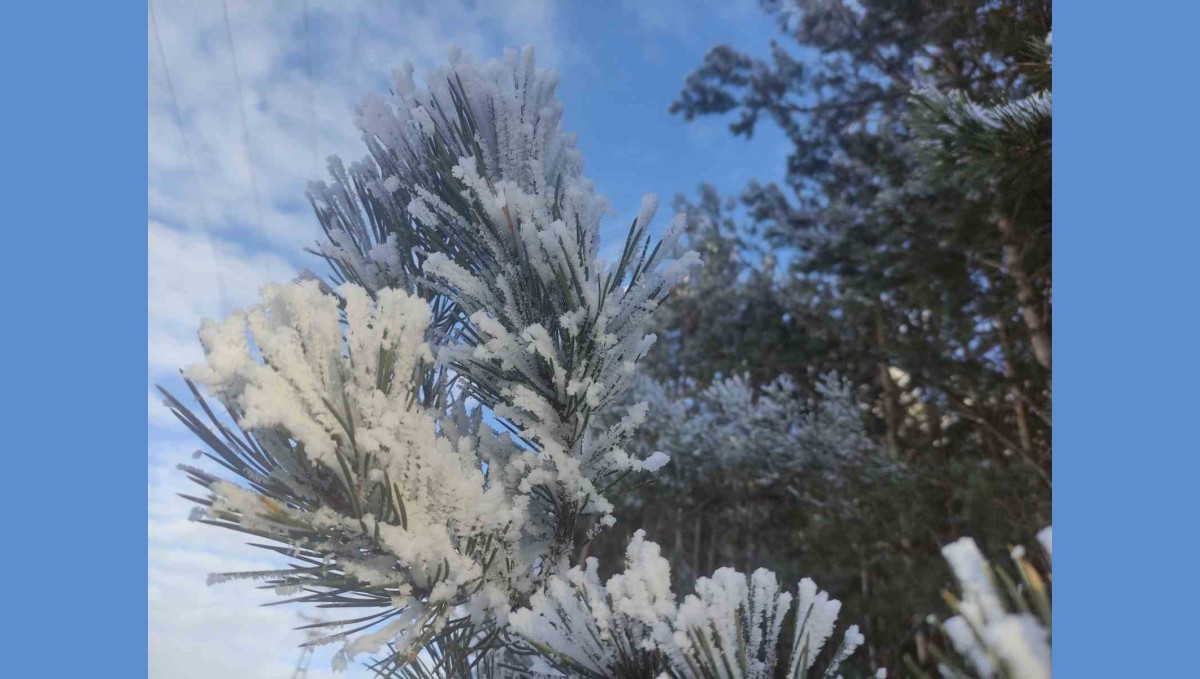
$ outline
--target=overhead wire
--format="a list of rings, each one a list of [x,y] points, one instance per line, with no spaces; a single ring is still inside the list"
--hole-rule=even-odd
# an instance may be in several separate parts
[[[305,40],[306,66],[308,85],[309,111],[309,129],[312,159],[314,173],[320,173],[320,168],[318,154],[318,127],[316,117],[316,82],[312,48],[311,21],[309,4],[308,0],[304,0],[303,7],[303,16]]]
[[[209,257],[212,261],[217,280],[218,307],[223,308],[227,298],[224,269],[220,265],[212,232],[212,225],[206,203],[201,176],[176,92],[162,40],[156,14],[154,0],[148,0],[149,18],[160,60],[162,64],[167,88],[176,124],[183,141],[185,153],[189,163],[197,194],[197,201],[200,212]]]
[[[265,223],[263,216],[262,203],[257,182],[254,156],[249,129],[244,90],[237,58],[237,54],[226,0],[221,1],[225,30],[230,50],[233,68],[233,72],[238,94],[240,118],[244,142],[249,168],[249,176],[259,228],[265,228]]]

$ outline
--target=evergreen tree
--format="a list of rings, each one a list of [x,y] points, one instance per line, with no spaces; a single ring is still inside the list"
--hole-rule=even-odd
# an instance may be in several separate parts
[[[623,496],[621,511],[661,518],[662,527],[644,518],[646,529],[693,578],[713,567],[765,562],[783,573],[794,563],[844,595],[848,610],[866,629],[872,660],[897,670],[927,607],[946,581],[937,548],[966,533],[974,536],[991,552],[1015,543],[1049,521],[1051,462],[1050,78],[1050,3],[1008,0],[992,3],[793,1],[763,3],[785,34],[764,61],[718,45],[688,79],[672,109],[686,118],[733,113],[732,133],[750,136],[762,122],[780,125],[794,145],[782,184],[751,183],[740,199],[748,217],[705,187],[696,203],[680,199],[689,221],[688,245],[705,254],[705,268],[668,301],[655,320],[666,351],[651,356],[647,367],[674,406],[652,409],[642,447],[705,460],[729,451],[728,443],[713,437],[662,443],[682,415],[704,408],[706,389],[745,374],[749,404],[771,404],[779,376],[790,378],[793,413],[819,409],[822,376],[837,372],[861,404],[864,430],[900,473],[872,477],[852,468],[840,469],[839,483],[853,485],[844,504],[815,501],[810,489],[830,487],[830,475],[803,468],[791,470],[777,488],[801,489],[781,494],[754,482],[759,466],[679,480],[669,472],[653,488]],[[607,564],[623,545],[621,526],[590,547]],[[787,426],[748,420],[747,440],[769,441]],[[688,534],[670,514],[678,507],[700,530]]]
[[[904,458],[932,450],[974,448],[994,457],[1019,453],[1048,473],[1049,431],[1049,132],[1048,119],[1023,130],[1040,150],[1029,165],[1009,163],[1030,149],[1013,144],[1010,157],[998,146],[989,151],[992,166],[1007,165],[1006,176],[1025,178],[1024,187],[1007,187],[1003,181],[963,181],[963,172],[935,173],[920,128],[912,120],[929,121],[929,92],[954,92],[950,97],[988,107],[1039,97],[1048,112],[1048,77],[1044,55],[1035,47],[1050,31],[1049,3],[1019,0],[991,3],[794,1],[763,3],[795,45],[796,54],[773,41],[770,61],[758,60],[721,46],[711,49],[672,108],[689,119],[702,115],[737,113],[731,132],[750,136],[764,116],[780,126],[794,143],[784,185],[752,183],[742,198],[753,219],[748,230],[789,251],[795,275],[818,279],[842,300],[835,311],[859,369],[839,371],[849,377],[871,374],[888,446]],[[907,422],[891,367],[900,368],[938,416],[923,423]],[[821,366],[821,351],[803,355],[809,382],[833,366]],[[946,431],[941,419],[954,412],[970,431]],[[985,139],[953,147],[953,153],[978,152]],[[961,168],[978,179],[987,168]],[[803,330],[820,333],[828,319]]]

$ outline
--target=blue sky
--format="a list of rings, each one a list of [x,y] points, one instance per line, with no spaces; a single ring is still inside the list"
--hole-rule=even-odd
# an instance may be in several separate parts
[[[151,677],[290,676],[300,638],[295,611],[253,606],[274,598],[245,582],[206,587],[207,572],[263,568],[271,560],[233,535],[187,522],[188,504],[173,495],[185,487],[173,465],[189,461],[196,444],[172,419],[150,390],[156,382],[178,389],[177,369],[202,357],[194,333],[203,317],[218,317],[254,301],[261,284],[287,279],[318,262],[301,251],[321,233],[303,195],[306,181],[323,177],[324,156],[360,157],[363,151],[351,118],[354,105],[366,91],[385,89],[389,72],[409,59],[420,70],[445,58],[451,43],[484,60],[506,48],[534,44],[540,64],[560,72],[559,95],[566,107],[564,128],[578,133],[586,172],[609,199],[613,214],[603,222],[602,248],[617,248],[645,193],[658,193],[665,209],[677,192],[693,194],[701,182],[711,182],[727,195],[738,192],[750,178],[780,179],[789,145],[778,130],[764,125],[750,141],[729,135],[726,120],[714,118],[688,123],[666,109],[707,49],[722,42],[761,55],[778,32],[753,0],[658,0],[654,2],[556,3],[544,0],[497,2],[229,2],[228,31],[220,3],[191,0],[153,0],[148,32],[148,528],[149,664]],[[328,652],[316,657],[310,677],[326,675]],[[659,229],[670,220],[660,211]]]

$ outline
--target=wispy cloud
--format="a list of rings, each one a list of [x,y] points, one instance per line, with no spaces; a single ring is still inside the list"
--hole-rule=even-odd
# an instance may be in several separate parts
[[[443,60],[451,43],[482,56],[495,55],[503,47],[535,43],[541,63],[561,66],[572,59],[573,49],[563,37],[555,3],[544,0],[521,0],[512,3],[440,2],[418,3],[365,3],[348,8],[344,3],[308,2],[228,3],[228,23],[222,4],[154,0],[154,22],[148,33],[149,83],[149,209],[152,216],[178,228],[203,229],[272,247],[293,248],[312,241],[315,225],[303,196],[306,182],[324,176],[324,159],[332,153],[355,159],[364,153],[352,120],[354,107],[365,92],[385,89],[389,73],[408,59],[421,68]]]
[[[173,229],[152,220],[148,227],[148,358],[150,377],[159,379],[168,376],[175,370],[203,358],[195,332],[203,319],[218,317],[257,298],[259,289],[268,282],[284,282],[296,275],[296,267],[279,255],[264,251],[254,251],[230,241],[212,238],[201,232]]]

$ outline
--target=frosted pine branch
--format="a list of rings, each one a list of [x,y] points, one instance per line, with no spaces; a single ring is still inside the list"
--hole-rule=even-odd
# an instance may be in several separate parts
[[[911,120],[917,144],[931,168],[952,178],[974,182],[995,183],[1010,191],[1026,186],[1033,178],[1047,176],[1051,163],[1052,94],[1051,87],[1052,57],[1050,35],[1043,41],[1035,41],[1030,46],[1038,61],[1027,65],[1026,81],[1035,88],[1024,97],[987,104],[973,101],[967,93],[960,91],[942,91],[929,87],[919,89],[911,96],[915,112]]]
[[[961,598],[946,595],[956,613],[940,623],[941,631],[948,640],[953,653],[939,654],[939,671],[945,676],[955,677],[1045,679],[1051,678],[1051,600],[1048,569],[1044,577],[1028,558],[1024,547],[1013,548],[1011,556],[1016,571],[1015,576],[988,563],[973,539],[965,537],[943,547],[943,553],[959,584]],[[1036,535],[1049,565],[1051,558],[1051,528],[1047,527]]]
[[[466,394],[489,407],[529,446],[538,450],[545,464],[527,477],[528,485],[544,488],[561,502],[550,504],[562,531],[587,514],[604,524],[613,522],[603,489],[642,466],[623,449],[645,412],[636,406],[605,428],[599,415],[622,402],[638,361],[655,341],[644,333],[652,311],[699,260],[690,251],[674,262],[665,262],[684,223],[677,218],[660,244],[651,246],[648,230],[658,202],[646,197],[617,263],[597,262],[599,223],[607,205],[584,176],[574,138],[560,130],[562,107],[555,97],[556,75],[534,67],[531,49],[482,65],[461,58],[433,73],[419,87],[409,66],[394,75],[393,98],[370,97],[359,110],[358,122],[372,155],[346,171],[333,162],[334,185],[314,184],[310,193],[330,240],[319,251],[333,263],[340,278],[419,291],[444,313],[434,322],[447,336],[442,359],[461,379]]]
[[[206,322],[200,332],[207,360],[185,374],[223,402],[239,424],[265,443],[264,483],[243,485],[217,480],[206,483],[211,494],[205,517],[284,544],[296,555],[307,554],[320,561],[304,573],[278,573],[286,589],[350,589],[363,595],[352,600],[363,606],[390,609],[375,617],[379,629],[352,638],[352,630],[333,632],[316,643],[345,640],[342,659],[378,651],[387,641],[416,647],[468,610],[476,620],[497,603],[505,606],[512,583],[522,578],[512,570],[520,552],[529,498],[507,482],[510,467],[524,454],[509,440],[493,435],[458,402],[445,413],[424,408],[415,393],[423,367],[435,359],[425,339],[431,314],[425,301],[398,290],[381,290],[373,301],[362,288],[348,284],[327,295],[315,281],[265,288],[263,304],[233,315],[222,323]]]
[[[788,677],[809,677],[832,631],[841,606],[807,578],[800,582],[796,596],[781,590],[774,573],[761,568],[749,576],[727,567],[697,581],[695,591],[678,602],[670,586],[670,568],[656,544],[645,540],[644,531],[638,531],[628,547],[624,571],[600,584],[596,559],[552,578],[544,591],[534,596],[529,607],[514,612],[510,619],[511,629],[541,654],[552,667],[568,676],[604,678],[668,678],[766,679],[786,670]],[[822,676],[834,676],[838,666],[865,641],[856,626],[851,626],[825,663]],[[795,632],[790,643],[783,642],[781,634],[790,613]]]

